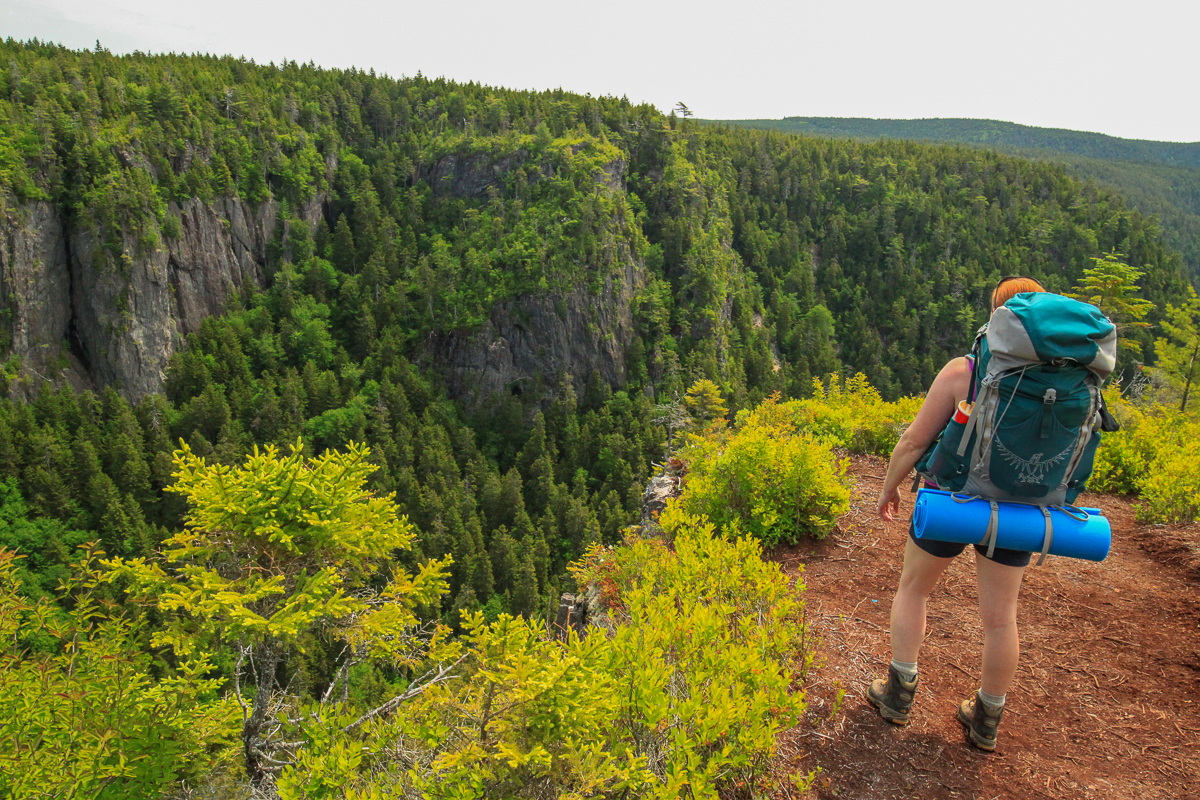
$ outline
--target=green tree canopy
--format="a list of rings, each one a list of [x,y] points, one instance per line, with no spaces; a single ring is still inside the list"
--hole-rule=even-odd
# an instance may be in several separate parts
[[[1179,306],[1168,305],[1166,315],[1161,324],[1168,337],[1155,339],[1155,347],[1159,362],[1158,370],[1174,383],[1182,384],[1180,412],[1186,411],[1192,387],[1200,377],[1200,300],[1194,288],[1189,287],[1187,300]]]
[[[214,639],[237,647],[239,658],[234,674],[236,696],[244,711],[243,735],[247,773],[256,783],[281,767],[304,742],[287,741],[269,721],[287,700],[289,681],[279,679],[287,649],[305,650],[317,635],[343,642],[337,676],[323,694],[328,701],[338,680],[346,681],[350,666],[371,657],[409,668],[426,656],[415,611],[419,604],[436,603],[446,590],[445,575],[450,560],[430,560],[412,576],[399,569],[392,571],[382,589],[375,579],[389,564],[394,551],[411,549],[416,530],[399,515],[391,497],[377,497],[364,486],[374,469],[367,447],[351,443],[345,453],[331,452],[306,460],[299,439],[286,457],[272,447],[255,451],[237,468],[205,461],[185,444],[174,455],[176,483],[169,490],[184,495],[189,503],[185,529],[164,542],[160,558],[110,562],[115,576],[127,576],[166,616],[166,625],[153,636],[154,645],[167,645],[186,657]],[[256,686],[255,700],[246,700],[241,683],[248,676]]]
[[[1140,355],[1142,351],[1140,343],[1124,335],[1131,330],[1147,329],[1150,324],[1143,319],[1154,306],[1151,302],[1135,296],[1138,291],[1138,282],[1145,273],[1119,260],[1123,257],[1113,251],[1105,255],[1092,258],[1096,266],[1084,270],[1084,278],[1068,296],[1094,305],[1110,318],[1118,328],[1119,346]]]

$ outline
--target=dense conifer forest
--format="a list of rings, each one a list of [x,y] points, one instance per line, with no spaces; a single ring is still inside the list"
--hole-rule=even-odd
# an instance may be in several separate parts
[[[949,119],[898,120],[850,118],[789,117],[779,120],[736,120],[724,124],[807,135],[855,139],[865,141],[885,139],[961,144],[995,150],[1010,155],[1059,163],[1066,167],[1070,175],[1084,181],[1092,180],[1120,194],[1135,209],[1158,218],[1168,245],[1181,254],[1192,276],[1200,275],[1200,142],[1184,143],[1131,140],[1094,133],[1033,127],[993,120]]]
[[[35,584],[46,589],[75,542],[96,536],[111,554],[147,553],[181,521],[181,501],[163,493],[177,442],[231,464],[255,446],[304,440],[316,451],[358,440],[370,444],[380,466],[372,485],[396,496],[420,532],[423,555],[453,554],[456,563],[445,613],[478,607],[538,615],[563,586],[564,567],[592,541],[612,542],[639,511],[640,486],[668,439],[654,405],[673,402],[697,378],[713,379],[738,409],[776,392],[805,397],[813,378],[860,371],[888,398],[920,392],[948,357],[963,352],[983,315],[985,294],[1003,273],[1033,274],[1057,291],[1073,286],[1094,257],[1113,250],[1145,272],[1141,292],[1159,307],[1184,287],[1179,257],[1165,248],[1158,227],[1109,192],[1072,181],[1060,167],[965,148],[830,140],[698,125],[618,98],[514,91],[421,77],[399,79],[295,63],[260,65],[229,57],[108,54],[9,41],[2,46],[8,77],[0,93],[0,178],[7,208],[43,199],[105,242],[95,268],[121,270],[131,248],[151,250],[180,231],[169,204],[229,197],[280,203],[264,286],[244,286],[225,315],[206,320],[171,359],[163,393],[130,404],[115,385],[93,393],[40,389],[31,400],[0,405],[0,466],[24,542]],[[479,325],[505,299],[603,283],[627,261],[643,270],[623,379],[611,384],[596,375],[540,375],[522,391],[457,403],[443,391],[424,341]],[[435,169],[448,155],[469,166],[465,190]],[[296,210],[316,197],[325,205],[317,225],[301,222]]]

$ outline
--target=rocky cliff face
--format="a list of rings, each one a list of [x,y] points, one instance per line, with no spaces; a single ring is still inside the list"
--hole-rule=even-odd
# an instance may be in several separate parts
[[[268,247],[280,223],[277,204],[271,200],[256,207],[233,197],[206,203],[194,199],[168,208],[180,223],[178,235],[169,240],[158,231],[159,246],[140,254],[136,235],[126,231],[122,242],[125,258],[107,258],[94,231],[69,229],[50,203],[5,203],[0,261],[0,346],[21,359],[23,375],[9,386],[15,394],[29,397],[44,380],[70,380],[79,387],[115,388],[133,402],[162,390],[164,369],[186,335],[197,330],[205,317],[223,312],[233,291],[249,281],[262,285]],[[441,376],[450,395],[473,406],[500,392],[518,393],[571,376],[580,392],[593,371],[612,386],[625,383],[625,352],[634,335],[633,300],[646,281],[645,267],[634,259],[628,242],[617,245],[623,252],[619,267],[608,273],[595,292],[583,282],[566,290],[520,297],[498,304],[480,329],[445,332],[428,338],[420,355]],[[424,169],[422,175],[439,195],[483,197],[528,158],[520,151],[502,156],[445,157]],[[606,191],[623,191],[625,162],[614,160],[597,180]],[[314,225],[324,213],[325,198],[316,198],[299,210],[299,217]]]
[[[181,235],[169,240],[159,234],[160,246],[141,255],[131,233],[124,236],[122,249],[130,257],[118,266],[101,255],[94,231],[68,231],[53,206],[47,203],[9,204],[0,263],[0,307],[7,318],[11,352],[21,359],[23,370],[15,391],[27,395],[34,390],[37,376],[56,381],[74,365],[85,383],[100,388],[112,386],[133,402],[162,389],[163,371],[183,336],[198,329],[204,317],[222,312],[233,290],[250,281],[261,283],[269,244],[278,223],[278,206],[273,200],[254,207],[239,199],[226,197],[208,205],[194,199],[168,209],[180,222]],[[300,217],[314,224],[323,212],[323,198],[317,198],[300,209]]]
[[[0,249],[0,345],[6,344],[33,375],[45,374],[50,364],[60,361],[67,340],[70,317],[70,283],[66,236],[53,205],[42,200],[18,206],[8,202],[3,218],[3,245]]]
[[[113,386],[134,403],[161,386],[163,368],[178,342],[178,326],[173,315],[166,249],[160,248],[141,257],[135,257],[120,266],[105,263],[100,244],[91,232],[78,232],[71,236],[70,273],[72,292],[69,299],[73,325],[78,336],[76,352],[84,361],[95,384],[101,388]],[[125,233],[122,243],[125,254],[134,253],[138,243]]]
[[[521,296],[495,305],[489,318],[479,329],[442,332],[428,341],[423,355],[427,364],[440,375],[450,395],[472,408],[500,393],[519,394],[542,385],[554,386],[567,375],[581,394],[592,372],[611,386],[624,385],[626,378],[625,352],[635,334],[633,308],[635,295],[647,282],[645,267],[634,259],[627,243],[621,245],[621,267],[606,275],[597,292],[582,282],[567,290]],[[447,157],[431,166],[426,177],[437,192],[481,198],[507,172],[520,166],[526,154],[519,152],[495,161],[480,157],[459,160]],[[626,162],[616,161],[606,165],[597,182],[608,191],[623,191]]]
[[[644,267],[629,259],[622,269],[606,277],[599,292],[593,293],[583,284],[564,294],[524,296],[496,305],[488,321],[478,330],[448,332],[433,338],[427,353],[431,367],[440,374],[451,395],[473,407],[500,393],[520,394],[544,382],[552,384],[569,375],[577,392],[582,392],[591,373],[596,371],[608,385],[622,385],[626,377],[625,351],[634,336],[633,303],[636,292],[647,283]]]
[[[420,176],[432,189],[436,196],[452,195],[456,197],[479,198],[485,197],[489,187],[498,187],[506,174],[523,165],[529,157],[525,150],[519,150],[499,157],[482,154],[467,156],[448,154],[420,169]]]

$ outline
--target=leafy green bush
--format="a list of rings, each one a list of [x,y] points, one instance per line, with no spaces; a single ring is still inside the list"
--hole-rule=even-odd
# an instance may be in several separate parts
[[[1142,406],[1123,398],[1114,390],[1106,393],[1107,405],[1123,426],[1120,431],[1104,434],[1096,456],[1095,468],[1089,486],[1094,490],[1140,495],[1142,501],[1138,508],[1138,520],[1144,522],[1187,522],[1200,520],[1200,472],[1195,468],[1200,461],[1200,416],[1182,414],[1175,408],[1157,404]]]
[[[1155,437],[1147,436],[1148,430],[1145,410],[1123,399],[1117,390],[1105,391],[1106,405],[1121,424],[1121,431],[1102,434],[1101,443],[1097,451],[1092,475],[1087,485],[1094,491],[1136,494],[1149,466],[1157,457]]]
[[[1153,469],[1149,471],[1142,482],[1141,491],[1142,502],[1138,509],[1137,519],[1144,522],[1191,522],[1200,521],[1200,464],[1200,425],[1191,424],[1191,436],[1178,440],[1178,446],[1164,453]]]
[[[505,615],[489,625],[479,613],[467,619],[467,658],[456,667],[457,676],[352,731],[353,710],[310,716],[305,737],[312,743],[278,779],[281,798],[486,797],[586,797],[614,795],[655,798],[713,798],[735,787],[762,789],[778,733],[796,722],[805,708],[803,695],[790,690],[812,661],[804,645],[803,606],[796,589],[776,564],[762,561],[760,546],[748,537],[731,541],[715,534],[714,526],[672,510],[662,520],[674,537],[674,549],[657,540],[638,540],[614,549],[594,546],[573,569],[580,584],[593,587],[603,600],[607,632],[593,627],[585,640],[552,641],[538,625]]]
[[[878,391],[870,385],[863,374],[859,373],[843,382],[837,374],[832,375],[828,388],[818,379],[813,380],[814,394],[810,398],[784,404],[794,416],[796,425],[832,446],[854,452],[889,456],[907,424],[915,417],[923,399],[919,397],[906,397],[894,402],[883,401]]]
[[[234,739],[237,709],[231,700],[214,699],[221,681],[202,677],[212,668],[205,658],[187,660],[176,675],[158,679],[151,675],[152,654],[141,649],[141,626],[110,613],[95,592],[101,579],[91,552],[81,562],[71,591],[73,608],[66,614],[44,597],[33,603],[19,596],[16,556],[0,548],[0,637],[8,644],[0,659],[0,796],[34,798],[80,797],[117,799],[156,796],[180,779],[200,776],[212,760],[212,748]],[[36,641],[38,652],[28,649]]]
[[[813,658],[805,647],[802,598],[777,564],[761,559],[761,544],[745,536],[730,540],[717,533],[714,524],[672,508],[662,514],[661,525],[674,539],[674,550],[655,539],[640,540],[613,551],[593,550],[576,573],[581,584],[597,584],[608,589],[610,614],[617,627],[612,636],[614,672],[618,686],[625,737],[636,744],[660,782],[652,796],[665,798],[681,796],[716,797],[717,791],[738,786],[760,790],[778,733],[796,724],[805,707],[803,695],[789,691],[793,682],[802,679]]]
[[[311,459],[304,458],[304,442],[298,439],[286,457],[272,447],[257,451],[236,467],[207,462],[184,445],[175,455],[175,484],[169,488],[190,501],[185,530],[164,541],[159,559],[112,559],[107,580],[130,579],[138,596],[161,612],[166,624],[150,638],[153,646],[169,646],[182,658],[221,643],[239,652],[233,672],[233,692],[242,711],[247,774],[253,784],[263,785],[302,750],[307,742],[293,733],[310,716],[324,713],[319,707],[298,713],[291,677],[280,679],[296,666],[280,657],[291,649],[303,652],[319,636],[339,656],[322,700],[328,701],[354,665],[374,662],[405,670],[418,668],[426,659],[455,659],[459,646],[446,640],[447,629],[419,622],[418,608],[436,603],[445,589],[446,561],[428,560],[411,574],[388,561],[412,546],[416,531],[398,512],[392,497],[380,497],[364,487],[374,469],[368,447],[352,443],[345,453],[329,451]],[[408,690],[414,695],[426,686],[416,679]],[[243,691],[244,682],[254,683],[254,697]],[[435,669],[425,676],[439,681],[444,673]]]
[[[780,405],[772,397],[750,412],[740,413],[735,430],[719,429],[692,438],[680,454],[689,471],[681,496],[672,502],[689,515],[705,515],[715,524],[733,535],[744,531],[768,546],[781,542],[793,543],[805,536],[823,538],[834,529],[837,517],[848,509],[849,497],[844,463],[835,458],[828,443],[797,427],[796,403]]]
[[[305,734],[312,743],[280,777],[277,788],[282,799],[417,797],[439,798],[593,796],[630,788],[642,794],[654,779],[632,746],[618,734],[619,701],[611,668],[611,645],[602,635],[563,644],[547,638],[541,626],[504,614],[489,625],[478,612],[465,621],[470,652],[455,681],[440,684],[408,702],[389,718],[375,718],[356,730],[346,731],[357,712],[344,706],[339,714],[309,715]]]

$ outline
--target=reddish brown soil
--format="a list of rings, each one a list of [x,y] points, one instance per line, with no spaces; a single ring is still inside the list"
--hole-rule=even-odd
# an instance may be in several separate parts
[[[850,512],[842,519],[839,532],[825,540],[777,550],[773,556],[805,583],[809,623],[818,637],[816,665],[808,675],[809,720],[780,741],[783,760],[777,797],[820,799],[831,798],[1055,798],[1111,800],[1200,797],[1200,526],[1148,526],[1135,523],[1133,506],[1123,498],[1104,495],[1084,496],[1079,505],[1102,507],[1113,525],[1113,550],[1103,563],[1051,557],[1026,572],[1019,613],[1022,653],[1014,687],[1009,694],[997,751],[988,755],[968,745],[954,715],[955,705],[977,687],[982,635],[977,613],[973,552],[969,547],[950,568],[929,600],[927,636],[920,658],[921,683],[909,726],[901,728],[883,721],[863,697],[868,680],[885,675],[889,659],[888,620],[891,597],[900,574],[908,517],[886,524],[873,511],[886,463],[881,458],[855,458],[851,469],[857,480]],[[787,777],[819,769],[820,773],[807,793],[788,787]],[[912,495],[906,495],[905,511],[911,511]]]

